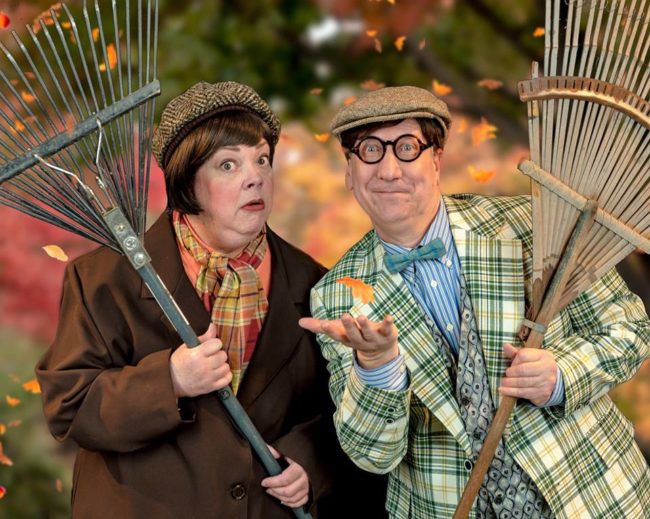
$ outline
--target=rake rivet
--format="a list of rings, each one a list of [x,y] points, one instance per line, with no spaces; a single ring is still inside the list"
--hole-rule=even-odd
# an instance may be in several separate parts
[[[139,243],[137,238],[133,236],[129,236],[124,242],[124,247],[128,250],[130,251],[135,249],[138,245],[138,243]]]

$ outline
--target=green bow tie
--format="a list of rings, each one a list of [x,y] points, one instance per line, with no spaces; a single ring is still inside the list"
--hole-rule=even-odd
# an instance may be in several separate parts
[[[442,241],[438,237],[425,245],[414,249],[406,253],[388,254],[384,255],[384,263],[390,273],[398,273],[405,269],[409,264],[415,261],[440,258],[446,254],[446,249]]]

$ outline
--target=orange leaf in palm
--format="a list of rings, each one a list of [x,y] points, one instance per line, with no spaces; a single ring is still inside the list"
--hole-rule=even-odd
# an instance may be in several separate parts
[[[374,301],[374,290],[371,286],[358,279],[347,276],[344,277],[339,279],[336,282],[348,287],[352,290],[352,294],[353,298],[361,300],[365,305]]]

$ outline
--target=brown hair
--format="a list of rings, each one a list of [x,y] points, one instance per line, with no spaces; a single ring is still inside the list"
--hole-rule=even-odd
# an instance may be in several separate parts
[[[350,129],[340,133],[341,144],[344,149],[347,158],[349,158],[350,151],[359,140],[369,135],[373,132],[381,128],[394,126],[404,121],[403,118],[398,120],[391,120],[372,123]],[[425,142],[428,144],[432,143],[435,150],[443,148],[444,132],[440,125],[436,120],[428,118],[416,118],[422,132]]]
[[[191,131],[178,145],[170,156],[164,169],[164,175],[169,209],[173,209],[186,214],[199,214],[202,210],[195,197],[194,188],[196,173],[199,167],[205,162],[221,147],[242,145],[255,146],[263,139],[268,143],[270,149],[269,158],[272,165],[275,146],[273,142],[272,133],[267,124],[258,116],[244,109],[235,108],[231,110],[221,112],[215,117],[203,123]]]

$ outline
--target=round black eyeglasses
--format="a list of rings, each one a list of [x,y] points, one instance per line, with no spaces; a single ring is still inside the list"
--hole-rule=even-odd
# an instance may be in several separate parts
[[[354,147],[350,151],[356,155],[363,162],[369,164],[375,164],[381,161],[384,157],[388,146],[392,145],[395,156],[402,162],[411,162],[417,159],[423,151],[433,146],[433,144],[426,144],[419,140],[416,136],[409,134],[405,134],[392,141],[387,140],[385,141],[373,136],[370,136],[363,139]]]

